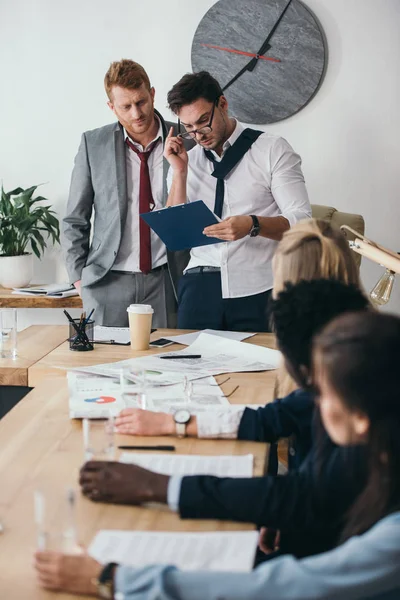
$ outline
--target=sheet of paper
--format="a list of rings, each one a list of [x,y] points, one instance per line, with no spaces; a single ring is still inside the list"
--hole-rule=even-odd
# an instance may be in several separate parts
[[[189,390],[186,383],[181,380],[176,384],[168,386],[153,386],[150,381],[146,382],[143,394],[143,387],[131,382],[124,377],[121,382],[121,376],[118,372],[112,377],[108,377],[73,371],[68,371],[67,376],[69,395],[70,418],[103,418],[111,415],[116,417],[123,408],[145,408],[152,411],[173,413],[180,408],[188,408],[194,415],[197,409],[206,408],[222,408],[230,406],[229,402],[213,377],[208,377],[199,381],[191,381]],[[138,395],[139,390],[141,394],[140,399]]]
[[[258,532],[254,531],[222,532],[189,532],[179,533],[103,530],[96,535],[89,548],[88,553],[99,562],[103,564],[113,562],[138,567],[157,564],[174,565],[181,569],[186,570],[237,571],[248,572],[252,569],[258,540]]]
[[[165,369],[165,361],[157,362],[157,368],[148,368],[146,363],[140,362],[142,359],[128,359],[121,361],[90,366],[86,367],[76,367],[72,368],[64,367],[56,367],[66,369],[70,372],[95,375],[96,376],[114,378],[120,377],[122,370],[125,378],[133,383],[135,380],[137,371],[143,370],[146,371],[146,382],[150,387],[172,386],[183,383],[185,378],[191,380],[204,379],[210,376],[208,373],[196,372],[187,374],[177,369]],[[173,365],[168,366],[173,367]]]
[[[230,331],[225,331],[209,329],[204,329],[206,330],[191,333],[172,336],[168,336],[166,339],[173,341],[180,344],[187,345],[191,344],[198,338],[201,333],[205,333],[238,341],[242,341],[256,335],[255,333],[250,333]]]
[[[143,454],[135,452],[124,452],[120,458],[120,462],[136,464],[155,472],[167,475],[211,475],[223,477],[252,477],[253,473],[253,455],[233,456],[178,455],[156,454],[153,453]]]
[[[146,369],[159,369],[165,371],[179,370],[182,374],[187,375],[196,373],[204,375],[214,375],[233,372],[252,372],[276,369],[280,365],[281,356],[280,352],[272,349],[227,339],[205,333],[201,333],[195,342],[183,350],[166,353],[177,358],[170,360],[161,359],[161,355],[155,355],[132,359],[136,365]],[[183,358],[187,355],[199,354],[202,358],[191,359]]]
[[[130,336],[129,327],[108,327],[95,325],[94,330],[94,342],[104,342],[109,343],[112,341],[113,343],[120,344],[128,345],[130,342]]]

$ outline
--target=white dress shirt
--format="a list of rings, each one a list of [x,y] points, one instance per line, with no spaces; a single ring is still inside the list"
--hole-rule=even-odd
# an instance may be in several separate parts
[[[311,217],[311,209],[301,168],[301,160],[285,139],[264,132],[254,143],[238,164],[224,179],[225,189],[222,219],[232,216],[253,214],[260,217],[286,217],[291,227],[300,220]],[[223,298],[233,298],[254,295],[273,288],[272,259],[278,242],[260,236],[252,238],[246,236],[239,240],[193,248],[187,269],[199,266],[213,266],[221,268],[222,293]],[[189,160],[187,190],[187,201],[202,200],[213,212],[214,208],[217,179],[211,176],[214,169],[213,163],[207,159],[201,146],[197,145],[188,152]],[[230,138],[224,143],[222,157],[226,151],[237,139],[245,127],[236,121],[236,126]],[[171,168],[168,177],[169,188],[172,182]],[[214,153],[216,160],[220,161],[221,157]]]
[[[139,211],[140,167],[140,157],[125,144],[125,154],[127,181],[127,203],[128,201],[126,220],[118,253],[112,269],[140,273],[140,245],[139,224],[140,220]],[[124,128],[124,140],[129,138],[132,144],[142,152],[148,150],[155,140],[160,140],[150,155],[148,160],[151,188],[155,209],[163,208],[163,137],[161,123],[157,117],[159,128],[156,136],[145,148],[130,138]],[[151,244],[152,268],[159,267],[167,262],[166,248],[158,236],[151,229]]]

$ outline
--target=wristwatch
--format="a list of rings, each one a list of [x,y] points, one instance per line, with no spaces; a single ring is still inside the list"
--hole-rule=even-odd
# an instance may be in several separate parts
[[[97,580],[97,590],[99,598],[103,600],[113,600],[114,596],[114,572],[116,567],[118,566],[117,563],[107,563],[101,572]]]
[[[249,234],[250,237],[255,237],[259,235],[260,233],[260,224],[258,219],[257,216],[253,215],[250,215],[251,219],[252,217],[253,224]]]
[[[190,412],[185,409],[179,409],[173,415],[176,426],[176,433],[178,437],[186,437],[186,425],[190,422],[191,416]]]

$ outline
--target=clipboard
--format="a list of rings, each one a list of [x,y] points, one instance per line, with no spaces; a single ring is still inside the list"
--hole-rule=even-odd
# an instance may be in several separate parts
[[[211,244],[221,243],[224,241],[217,238],[209,238],[203,234],[203,229],[208,226],[216,224],[221,221],[205,204],[202,200],[197,200],[192,202],[178,205],[145,213],[141,213],[140,216],[159,237],[170,251],[178,251]]]

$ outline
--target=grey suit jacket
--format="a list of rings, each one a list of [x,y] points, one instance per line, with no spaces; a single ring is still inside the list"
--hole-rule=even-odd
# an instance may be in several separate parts
[[[81,280],[83,286],[91,285],[101,280],[111,269],[117,255],[127,214],[127,187],[125,157],[125,145],[122,127],[119,122],[86,132],[82,136],[72,175],[66,215],[63,221],[63,247],[68,275],[71,283]],[[168,252],[168,266],[175,292],[177,281],[188,261],[189,257],[187,252],[173,253]],[[164,182],[163,199],[165,204],[168,196],[166,180],[169,167],[168,163],[164,158],[163,167]],[[171,125],[176,132],[176,124],[165,122],[161,115],[155,111],[161,122],[165,139]],[[94,211],[93,225],[90,223]]]
[[[344,544],[329,552],[299,560],[287,555],[266,562],[250,573],[180,571],[172,567],[152,566],[139,569],[123,566],[116,568],[115,597],[119,594],[126,600],[236,600],[398,600],[400,596],[400,511],[383,519],[363,535],[353,537]]]

